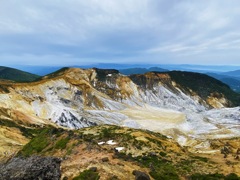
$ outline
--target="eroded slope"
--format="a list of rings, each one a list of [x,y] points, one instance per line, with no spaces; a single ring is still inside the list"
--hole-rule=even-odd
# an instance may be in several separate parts
[[[1,92],[0,97],[0,108],[4,109],[5,113],[0,113],[2,119],[5,119],[24,122],[41,126],[45,124],[56,124],[68,128],[75,129],[102,124],[112,124],[137,128],[147,129],[160,132],[177,140],[181,145],[196,146],[204,139],[207,141],[209,139],[235,137],[239,136],[239,108],[235,108],[212,110],[208,109],[213,108],[226,107],[234,105],[238,102],[238,95],[233,93],[227,86],[200,74],[180,72],[156,73],[152,72],[142,75],[126,76],[122,75],[116,70],[87,69],[85,70],[77,68],[65,68],[42,78],[38,82],[26,83],[1,82],[0,87]],[[200,86],[201,92],[195,87]],[[204,150],[208,146],[201,146]],[[234,101],[232,95],[236,95]]]

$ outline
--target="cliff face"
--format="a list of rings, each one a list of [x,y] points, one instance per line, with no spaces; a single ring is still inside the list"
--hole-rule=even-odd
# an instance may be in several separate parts
[[[48,124],[56,125],[68,128],[75,129],[102,124],[112,124],[147,129],[163,133],[176,139],[183,145],[193,144],[197,143],[192,138],[202,138],[208,136],[213,138],[221,133],[223,137],[230,137],[239,135],[237,124],[237,119],[239,119],[239,108],[224,109],[237,103],[232,100],[233,92],[227,86],[209,78],[198,74],[177,72],[159,73],[152,72],[141,75],[125,76],[114,70],[89,69],[85,70],[76,68],[65,68],[42,78],[38,82],[24,83],[1,82],[0,87],[1,92],[0,97],[1,119],[17,122],[20,122],[21,126],[42,126]],[[201,87],[201,92],[197,91],[193,84],[194,78],[197,85]],[[219,109],[209,110],[212,108],[223,108]],[[231,124],[225,124],[227,120]],[[208,83],[212,83],[211,87]],[[229,131],[225,131],[226,127]]]

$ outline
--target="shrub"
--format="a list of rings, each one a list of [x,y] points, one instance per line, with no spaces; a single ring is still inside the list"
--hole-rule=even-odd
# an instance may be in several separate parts
[[[167,154],[166,153],[161,151],[159,154],[163,157],[165,157]]]
[[[217,180],[224,179],[224,175],[216,173],[217,174],[203,174],[195,173],[197,174],[193,174],[190,178],[190,180]]]
[[[91,171],[93,170],[85,170],[82,172],[77,176],[72,179],[75,180],[99,180],[100,178],[99,174],[96,172]]]
[[[226,180],[240,180],[240,176],[239,178],[236,174],[232,173],[228,175],[223,179]]]
[[[153,163],[153,165],[155,169],[154,171],[150,171],[150,173],[149,173],[154,179],[159,180],[179,180],[179,178],[176,172],[174,167],[171,164],[167,163],[157,162],[159,163],[154,162],[156,163]]]
[[[18,153],[21,155],[25,156],[29,156],[33,154],[42,152],[50,143],[51,141],[48,135],[48,134],[51,129],[49,128],[47,128],[43,130],[42,129],[41,133],[40,133],[27,144],[23,147],[23,149]]]
[[[57,142],[55,145],[55,148],[58,149],[65,149],[68,142],[69,142],[70,138],[68,137],[61,139],[58,141]]]
[[[106,128],[105,127],[102,131],[102,134],[103,138],[110,138],[112,134],[110,129]]]

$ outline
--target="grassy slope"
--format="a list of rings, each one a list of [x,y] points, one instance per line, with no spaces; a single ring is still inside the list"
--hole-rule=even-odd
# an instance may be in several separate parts
[[[11,81],[22,82],[29,82],[34,81],[38,78],[40,77],[40,76],[26,72],[19,70],[13,68],[5,67],[0,66],[0,79],[13,80]]]

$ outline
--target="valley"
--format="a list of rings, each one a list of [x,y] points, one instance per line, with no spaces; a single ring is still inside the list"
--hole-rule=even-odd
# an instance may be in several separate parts
[[[240,146],[240,126],[239,122],[240,116],[240,95],[221,82],[204,74],[185,72],[150,72],[140,75],[123,75],[116,70],[110,69],[106,70],[94,68],[89,69],[71,68],[64,68],[33,82],[23,83],[8,81],[0,81],[0,138],[0,160],[5,161],[11,157],[22,155],[26,156],[35,155],[59,157],[63,158],[61,170],[63,177],[73,178],[78,173],[96,165],[101,177],[105,180],[109,175],[110,170],[114,172],[111,176],[116,176],[121,179],[128,176],[134,179],[132,171],[136,169],[149,173],[153,178],[158,176],[149,167],[152,163],[159,168],[158,163],[168,161],[176,169],[173,177],[184,179],[197,173],[204,174],[209,174],[219,173],[225,176],[233,172],[240,176],[239,168],[240,163],[237,159],[237,150]],[[115,146],[97,145],[101,141],[112,140],[117,141],[117,147],[124,147],[123,154],[114,155]],[[161,155],[147,161],[142,156],[151,152],[158,155],[161,151],[169,155],[165,158]],[[157,145],[158,137],[163,138],[167,148]],[[188,165],[179,168],[178,164],[189,160]],[[99,163],[104,156],[108,157],[108,163]],[[43,147],[36,146],[38,141],[43,141]],[[225,147],[230,150],[226,153],[220,151]],[[149,136],[154,136],[154,140],[149,140]],[[199,156],[201,160],[194,158],[192,156]],[[42,133],[46,131],[53,132],[57,133]],[[54,142],[47,141],[54,138]],[[81,134],[80,140],[76,138]],[[55,144],[58,139],[60,144]],[[147,165],[141,165],[146,161]],[[206,163],[204,158],[208,159]],[[173,145],[174,149],[170,150]]]

